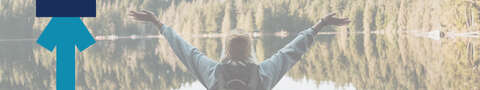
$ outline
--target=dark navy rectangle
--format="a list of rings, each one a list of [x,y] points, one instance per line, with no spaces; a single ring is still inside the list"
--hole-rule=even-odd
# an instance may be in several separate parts
[[[96,15],[96,0],[36,0],[36,16],[39,17],[95,17]]]

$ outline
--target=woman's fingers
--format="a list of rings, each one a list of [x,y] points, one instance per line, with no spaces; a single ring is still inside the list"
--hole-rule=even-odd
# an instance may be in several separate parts
[[[135,15],[139,15],[142,14],[136,11],[130,11],[131,14]]]
[[[344,25],[349,23],[350,21],[346,19],[341,19],[338,24],[339,25]]]
[[[336,15],[336,13],[331,13],[329,14],[325,17],[330,18]]]
[[[134,17],[138,17],[136,18],[141,17],[143,16],[143,15],[135,11],[131,11],[129,15]]]
[[[134,11],[130,11],[129,14],[129,16],[134,16],[135,14],[135,12]]]
[[[148,22],[156,20],[155,16],[152,12],[145,10],[142,10],[138,11],[130,11],[128,15],[133,17],[133,19],[140,21],[146,21]]]
[[[136,13],[136,11],[130,11],[130,13]]]
[[[139,18],[140,17],[144,17],[148,15],[146,14],[140,13],[136,11],[130,11],[129,15],[135,17]]]
[[[331,22],[331,25],[344,25],[349,23],[350,21],[346,18],[337,18],[333,17],[328,21],[326,22]]]
[[[149,11],[145,10],[141,10],[141,12],[143,12],[145,14],[153,14]]]
[[[346,24],[350,22],[348,19],[349,18],[343,18],[341,19],[342,23]]]
[[[321,23],[324,23],[328,25],[335,25],[339,26],[340,25],[344,25],[349,23],[351,22],[347,19],[349,18],[341,18],[335,17],[336,13],[331,13],[329,14],[322,19]],[[321,22],[317,23],[318,24]]]
[[[345,25],[350,23],[350,21],[348,20],[344,20],[341,25]]]
[[[138,16],[136,14],[132,13],[130,13],[129,16],[134,16],[132,17]]]
[[[143,10],[141,12],[135,11],[130,11],[130,15],[137,16],[142,15],[153,14],[147,11]]]
[[[129,16],[131,16],[136,20],[142,20],[140,21],[146,20],[142,17],[144,17],[144,15],[135,11],[130,11]]]
[[[140,21],[147,21],[147,19],[143,18],[139,18],[135,17],[134,19]]]

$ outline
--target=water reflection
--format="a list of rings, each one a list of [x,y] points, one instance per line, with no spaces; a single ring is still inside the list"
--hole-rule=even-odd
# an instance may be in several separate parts
[[[404,19],[410,16],[415,18],[419,15],[406,15],[395,21],[386,21],[398,15],[393,13],[406,13],[405,8],[387,8],[388,10],[379,9],[382,5],[369,6],[364,11],[356,5],[331,9],[297,9],[306,4],[305,8],[311,8],[330,7],[328,3],[336,5],[349,4],[347,1],[341,0],[337,2],[312,1],[312,5],[299,1],[300,5],[293,3],[287,9],[284,1],[232,2],[197,1],[161,0],[98,0],[98,13],[96,18],[83,18],[93,35],[107,40],[101,40],[92,47],[81,53],[77,52],[76,71],[77,90],[133,90],[156,89],[160,90],[197,88],[199,85],[196,79],[175,56],[164,39],[157,36],[158,32],[152,25],[133,21],[127,18],[126,11],[142,8],[156,10],[160,18],[177,30],[188,41],[212,58],[217,60],[221,57],[222,43],[222,38],[214,36],[219,33],[227,33],[234,27],[240,27],[253,32],[262,33],[254,41],[256,56],[260,61],[270,56],[294,37],[295,33],[309,26],[327,11],[344,11],[343,15],[354,19],[354,23],[347,28],[329,29],[317,36],[314,44],[310,51],[288,73],[275,89],[282,90],[292,88],[309,87],[317,89],[394,89],[479,89],[480,81],[480,40],[476,37],[455,37],[437,38],[422,34],[398,33],[415,27],[418,25],[408,25],[418,21]],[[48,22],[50,18],[33,18],[33,0],[0,0],[0,15],[0,77],[0,89],[27,90],[35,89],[48,90],[55,90],[55,52],[49,52],[33,42]],[[462,24],[447,23],[446,28],[456,30],[455,25],[462,26]],[[198,38],[194,37],[202,34],[211,35],[214,38]],[[437,28],[436,24],[424,24],[426,28]],[[401,1],[391,3],[405,7],[405,2]],[[269,3],[247,7],[248,3]],[[126,36],[126,39],[110,37],[110,35]],[[365,12],[379,11],[377,16]],[[426,17],[425,22],[437,22]],[[388,3],[384,6],[397,6]],[[418,32],[430,32],[423,30],[419,30]],[[323,13],[312,13],[317,11]],[[353,1],[349,3],[361,2]],[[458,19],[450,21],[454,22]]]
[[[327,85],[323,82],[331,82],[337,88],[354,87],[358,89],[378,89],[382,88],[411,89],[477,88],[479,75],[478,60],[478,39],[466,38],[440,42],[428,38],[412,37],[408,35],[399,35],[349,34],[339,34],[335,35],[319,35],[313,47],[304,57],[288,74],[283,83],[300,83],[310,79],[316,85]],[[78,54],[77,59],[77,89],[165,89],[188,88],[188,84],[197,83],[196,80],[176,58],[167,45],[161,45],[167,42],[161,39],[157,40],[133,40],[101,41],[86,51]],[[29,49],[19,50],[21,48],[31,47],[33,42],[17,43],[2,43],[1,46],[10,48],[11,50],[2,50],[2,64],[0,84],[3,88],[54,88],[54,53],[50,53],[37,46]],[[291,38],[282,39],[278,37],[263,37],[255,40],[258,58],[265,58],[270,56]],[[190,39],[191,42],[210,57],[218,59],[221,51],[221,41],[218,37],[209,39]],[[263,40],[276,42],[281,44],[265,43],[259,43]],[[21,55],[32,51],[32,55]],[[20,47],[16,45],[26,45]]]

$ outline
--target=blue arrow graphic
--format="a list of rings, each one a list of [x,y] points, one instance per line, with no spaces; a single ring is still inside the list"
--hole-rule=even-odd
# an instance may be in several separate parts
[[[57,90],[75,90],[75,45],[79,50],[80,52],[84,50],[96,42],[92,36],[79,17],[53,17],[36,42],[51,52],[56,47],[57,54],[56,56],[57,60],[56,67],[56,82]]]

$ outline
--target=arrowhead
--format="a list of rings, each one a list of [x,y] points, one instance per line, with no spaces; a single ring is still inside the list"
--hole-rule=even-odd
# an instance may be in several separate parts
[[[54,51],[53,50],[58,44],[63,43],[75,43],[80,52],[84,50],[92,45],[96,42],[92,36],[79,17],[53,17],[36,42],[40,45],[50,51]]]

